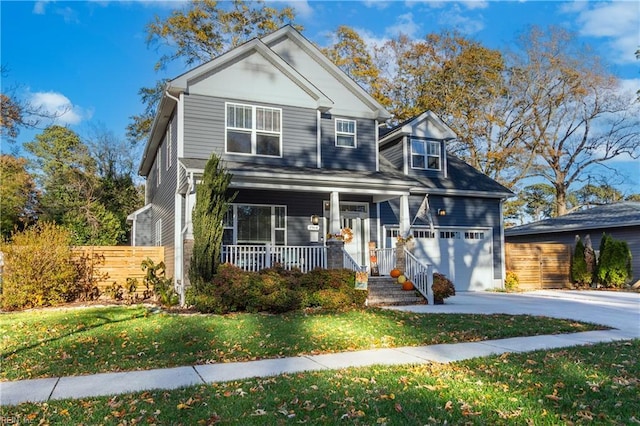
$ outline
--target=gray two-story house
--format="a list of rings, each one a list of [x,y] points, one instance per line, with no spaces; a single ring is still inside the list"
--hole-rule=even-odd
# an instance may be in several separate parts
[[[391,114],[297,31],[288,25],[267,36],[250,41],[170,81],[160,103],[138,172],[146,178],[146,206],[131,215],[134,245],[164,245],[167,269],[178,285],[185,282],[193,237],[191,220],[196,186],[212,153],[223,158],[226,169],[233,175],[230,188],[238,193],[224,221],[223,259],[246,269],[257,269],[276,263],[305,270],[326,265],[326,239],[350,228],[353,239],[343,247],[355,265],[369,266],[374,245],[380,256],[395,245],[397,236],[413,236],[408,246],[415,256],[453,279],[458,290],[482,290],[501,286],[504,275],[501,203],[511,192],[463,162],[447,154],[447,143],[456,136],[436,115],[427,112],[392,129],[385,125]]]

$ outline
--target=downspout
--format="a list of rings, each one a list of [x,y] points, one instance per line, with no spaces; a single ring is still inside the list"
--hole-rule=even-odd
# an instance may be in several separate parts
[[[317,129],[316,134],[317,141],[316,157],[317,155],[316,165],[318,169],[322,168],[321,149],[321,114],[320,110],[317,110]]]
[[[375,154],[376,168],[376,172],[379,172],[379,142],[379,124],[378,120],[375,120],[375,132],[374,136],[375,146]]]

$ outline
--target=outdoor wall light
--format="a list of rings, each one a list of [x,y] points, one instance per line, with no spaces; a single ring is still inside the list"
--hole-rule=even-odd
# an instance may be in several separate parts
[[[437,211],[437,215],[440,216],[446,216],[446,210],[444,209],[438,209]]]
[[[310,219],[311,224],[316,225],[320,224],[319,223],[319,217],[316,215],[312,215]]]

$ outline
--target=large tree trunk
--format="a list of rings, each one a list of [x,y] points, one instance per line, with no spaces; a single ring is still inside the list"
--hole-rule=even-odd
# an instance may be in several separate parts
[[[558,217],[567,214],[566,198],[567,196],[567,186],[563,183],[556,183],[554,186],[556,190],[555,211],[555,216]]]

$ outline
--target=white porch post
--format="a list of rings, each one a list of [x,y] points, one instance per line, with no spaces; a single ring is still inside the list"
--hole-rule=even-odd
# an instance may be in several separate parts
[[[399,229],[401,237],[406,238],[410,232],[410,228],[411,224],[409,210],[409,198],[408,194],[400,196],[400,210],[399,225],[400,229]]]
[[[341,232],[340,211],[339,196],[339,192],[331,192],[330,201],[330,234],[337,234]]]

